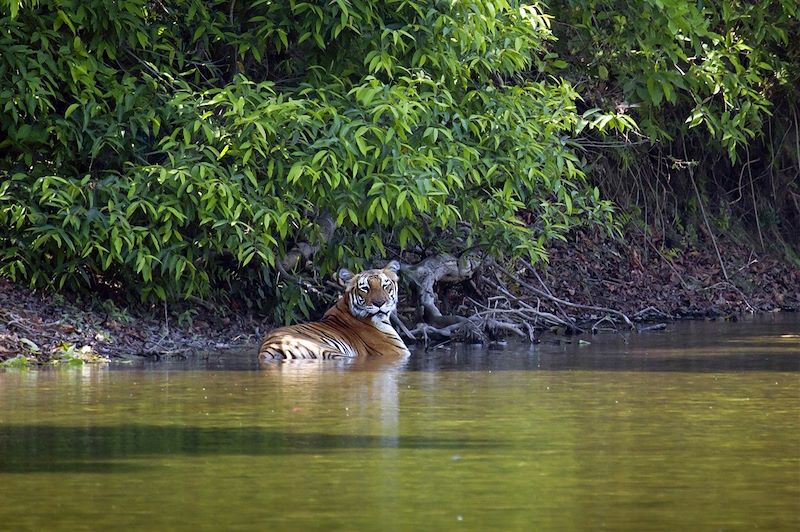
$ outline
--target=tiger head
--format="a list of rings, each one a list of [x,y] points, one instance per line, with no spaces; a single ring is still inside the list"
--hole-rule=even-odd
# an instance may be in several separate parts
[[[398,280],[397,273],[400,268],[400,263],[394,260],[382,269],[372,269],[355,274],[344,268],[339,271],[338,276],[341,283],[345,284],[345,297],[351,314],[357,318],[381,321],[386,321],[396,309],[398,293]]]

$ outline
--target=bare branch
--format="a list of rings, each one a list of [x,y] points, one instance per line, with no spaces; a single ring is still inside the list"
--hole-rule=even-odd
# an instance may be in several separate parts
[[[621,317],[626,324],[632,329],[636,328],[629,318],[623,313],[609,308],[590,305],[579,304],[564,300],[548,294],[543,291],[538,289],[507,270],[498,265],[499,269],[505,274],[513,280],[520,286],[528,290],[541,297],[561,304],[567,306],[611,314]]]

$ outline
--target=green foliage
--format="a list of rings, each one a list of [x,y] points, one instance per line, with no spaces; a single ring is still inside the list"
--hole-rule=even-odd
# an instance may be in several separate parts
[[[795,0],[771,0],[719,2],[668,0],[560,0],[548,3],[552,14],[560,23],[554,26],[559,39],[555,49],[566,63],[562,74],[575,82],[588,109],[583,114],[580,143],[586,148],[595,183],[627,209],[643,212],[647,222],[664,227],[675,225],[674,215],[695,219],[695,185],[712,212],[723,212],[748,225],[762,248],[783,238],[797,246],[800,232],[800,183],[797,179],[800,91],[800,4]],[[640,130],[616,131],[614,117],[634,118]],[[719,223],[725,228],[730,221],[724,218]]]
[[[111,361],[107,358],[97,354],[90,346],[84,346],[78,349],[75,345],[67,343],[62,343],[55,350],[49,363],[54,365],[61,364],[66,364],[72,366],[80,366],[86,363],[107,363]]]
[[[558,19],[564,23],[559,50],[578,71],[578,75],[592,79],[594,94],[589,89],[584,96],[607,106],[635,106],[642,131],[653,140],[676,138],[693,128],[702,127],[705,135],[719,143],[735,162],[740,148],[761,132],[777,87],[794,90],[800,78],[800,49],[793,35],[800,33],[800,5],[794,0],[775,0],[720,2],[686,2],[679,0],[560,0],[551,4]]]
[[[406,249],[435,250],[480,246],[497,255],[524,253],[542,259],[546,241],[583,222],[611,225],[611,205],[585,184],[582,166],[568,139],[580,121],[571,84],[550,76],[550,19],[539,4],[503,0],[463,2],[391,0],[387,1],[245,2],[185,0],[146,1],[0,0],[0,257],[0,274],[31,283],[80,290],[102,286],[140,294],[145,301],[225,293],[259,306],[284,300],[282,320],[309,306],[308,294],[278,286],[277,264],[297,243],[318,241],[320,214],[331,213],[339,226],[335,242],[323,247],[315,263],[324,272],[356,260]],[[517,216],[522,209],[534,214],[535,224],[526,227]]]
[[[17,369],[29,369],[33,364],[30,358],[23,355],[16,355],[18,356],[4,360],[0,361],[0,369],[8,368]]]

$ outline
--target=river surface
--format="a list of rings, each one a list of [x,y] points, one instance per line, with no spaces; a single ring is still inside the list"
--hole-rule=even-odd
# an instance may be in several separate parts
[[[666,331],[628,335],[606,334],[584,338],[591,342],[508,346],[494,350],[459,346],[412,354],[411,359],[353,367],[312,364],[258,364],[253,350],[190,359],[26,371],[0,370],[0,530],[598,530],[800,530],[800,316],[778,315],[737,322],[692,322],[669,324]]]

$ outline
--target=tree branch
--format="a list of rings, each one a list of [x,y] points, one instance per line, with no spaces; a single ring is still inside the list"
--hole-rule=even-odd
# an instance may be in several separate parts
[[[524,281],[504,268],[498,265],[499,270],[516,282],[519,286],[524,288],[543,298],[559,303],[566,306],[611,314],[621,317],[626,324],[632,329],[636,329],[634,325],[628,317],[622,312],[609,308],[590,305],[579,304],[558,298],[538,289],[530,284]],[[530,265],[523,263],[528,268],[533,268]]]

